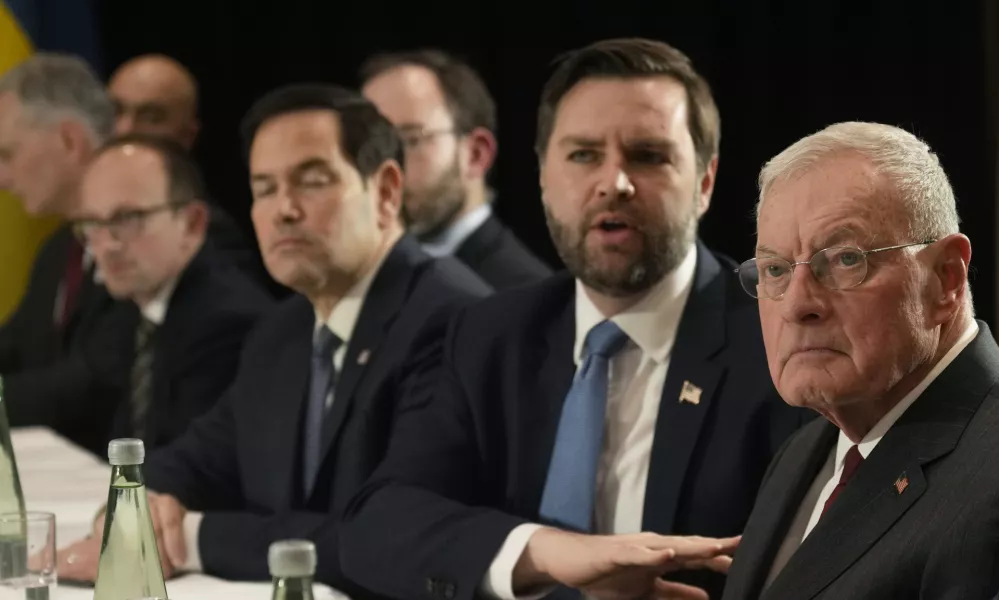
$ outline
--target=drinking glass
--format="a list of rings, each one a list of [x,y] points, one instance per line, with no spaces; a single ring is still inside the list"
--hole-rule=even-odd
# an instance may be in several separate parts
[[[51,513],[30,511],[22,513],[0,513],[0,600],[49,600],[51,587],[57,583],[56,556],[56,538],[55,515]]]

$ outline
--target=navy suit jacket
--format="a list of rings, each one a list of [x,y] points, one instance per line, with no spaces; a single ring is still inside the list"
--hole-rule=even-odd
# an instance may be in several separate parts
[[[517,286],[541,281],[552,274],[551,268],[534,255],[517,237],[494,216],[490,217],[472,233],[455,251],[455,256],[467,265],[486,282],[498,291]]]
[[[840,430],[824,419],[817,419],[792,436],[771,465],[729,574],[723,600],[882,600],[905,599],[944,600],[984,600],[992,597],[999,584],[999,413],[999,348],[985,323],[979,322],[979,333],[892,426],[854,474],[845,488],[766,590],[762,590],[775,557],[808,490],[837,443]]]
[[[462,264],[451,258],[431,260],[408,235],[400,240],[386,258],[369,289],[350,340],[324,428],[324,459],[309,497],[303,490],[301,465],[303,420],[306,407],[315,316],[313,306],[302,296],[292,296],[258,326],[245,343],[236,379],[218,404],[172,444],[149,455],[145,467],[148,488],[176,496],[188,509],[205,512],[197,542],[205,572],[225,579],[268,580],[267,554],[270,542],[298,537],[313,540],[318,550],[317,580],[351,593],[351,585],[340,576],[338,553],[338,515],[384,456],[396,400],[414,382],[412,365],[438,352],[448,319],[454,310],[490,293],[490,289]]]
[[[340,555],[347,576],[374,592],[391,597],[466,600],[472,597],[508,534],[519,524],[540,521],[538,513],[563,402],[575,373],[572,352],[575,334],[575,281],[569,274],[560,274],[542,283],[501,293],[459,313],[449,330],[441,368],[435,360],[426,371],[427,380],[437,380],[434,390],[419,389],[402,402],[386,460],[347,511]],[[756,302],[740,289],[732,263],[699,244],[695,282],[680,323],[664,388],[654,436],[643,515],[643,529],[667,534],[736,535],[742,531],[767,466],[784,440],[810,415],[787,406],[776,394],[767,369]],[[678,402],[685,381],[702,388],[699,404]],[[688,578],[720,595],[723,577]],[[384,577],[384,565],[392,565],[392,577]]]
[[[170,299],[163,323],[158,327],[154,338],[152,400],[146,415],[144,440],[147,451],[166,444],[179,436],[195,418],[203,414],[217,402],[236,375],[241,348],[246,337],[262,317],[275,306],[275,302],[259,283],[211,245],[205,244],[193,258],[178,280]],[[132,437],[131,411],[126,382],[110,437]],[[129,339],[133,339],[140,319],[139,309],[133,304],[129,311]]]

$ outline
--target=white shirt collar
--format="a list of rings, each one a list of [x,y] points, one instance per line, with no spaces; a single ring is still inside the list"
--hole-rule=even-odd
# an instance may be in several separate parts
[[[692,289],[697,260],[697,244],[692,244],[686,256],[675,269],[649,290],[645,297],[633,306],[610,319],[647,355],[657,362],[664,363],[670,355],[684,307]],[[585,339],[590,330],[606,318],[592,302],[580,282],[576,280],[576,329],[573,359],[578,366],[581,360]]]
[[[432,239],[420,242],[423,250],[432,256],[436,257],[451,256],[463,242],[477,230],[492,214],[492,208],[490,204],[486,203],[464,215],[441,233]]]
[[[175,290],[179,277],[168,280],[152,300],[144,306],[139,307],[143,317],[157,326],[162,325],[165,319],[169,306],[170,301]]]
[[[316,321],[314,328],[314,336],[324,324],[342,341],[342,347],[347,347],[370,287],[392,249],[388,250],[380,259],[376,265],[341,298],[334,307],[325,323],[317,309],[315,313]]]
[[[862,457],[866,459],[887,432],[904,413],[925,390],[953,361],[975,338],[979,331],[978,323],[973,320],[956,343],[931,370],[928,375],[886,414],[879,421],[869,432],[858,445],[858,449]],[[841,430],[837,441],[835,468],[840,469],[844,463],[846,454],[854,444]]]

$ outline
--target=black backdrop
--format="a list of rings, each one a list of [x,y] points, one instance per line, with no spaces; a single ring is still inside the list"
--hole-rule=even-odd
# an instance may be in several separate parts
[[[603,37],[636,35],[666,40],[687,52],[712,84],[723,117],[720,173],[712,207],[702,222],[701,235],[708,244],[740,260],[752,253],[757,171],[764,161],[798,138],[839,120],[874,120],[903,126],[924,138],[938,152],[956,190],[964,229],[973,242],[973,283],[980,318],[995,323],[996,132],[995,51],[999,26],[993,0],[888,0],[805,2],[693,0],[688,4],[631,0],[515,3],[381,2],[318,0],[204,0],[200,2],[131,2],[106,0],[99,13],[106,66],[113,68],[136,53],[167,52],[190,67],[201,83],[203,132],[196,151],[215,196],[249,230],[249,194],[235,130],[239,119],[252,100],[275,85],[302,80],[324,80],[356,86],[355,68],[369,52],[434,45],[463,55],[482,73],[498,102],[500,154],[493,176],[501,195],[496,210],[533,248],[557,265],[544,224],[537,188],[536,160],[532,148],[536,102],[551,59],[558,53]]]

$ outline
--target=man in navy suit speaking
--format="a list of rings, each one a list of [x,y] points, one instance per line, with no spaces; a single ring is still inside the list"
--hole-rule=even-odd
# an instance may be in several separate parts
[[[683,54],[662,42],[610,39],[565,56],[544,89],[538,119],[540,181],[550,232],[569,272],[529,286],[501,292],[457,314],[443,346],[443,361],[429,360],[426,374],[434,389],[402,399],[386,460],[348,509],[342,530],[340,558],[346,575],[362,586],[389,597],[467,600],[479,595],[510,599],[549,593],[619,598],[660,597],[702,598],[721,593],[722,575],[688,568],[706,566],[722,571],[748,516],[765,469],[783,440],[796,429],[805,413],[781,402],[768,375],[756,303],[742,292],[733,262],[712,252],[697,240],[697,224],[708,207],[715,181],[720,124],[710,89]],[[690,534],[722,539],[679,537]]]

